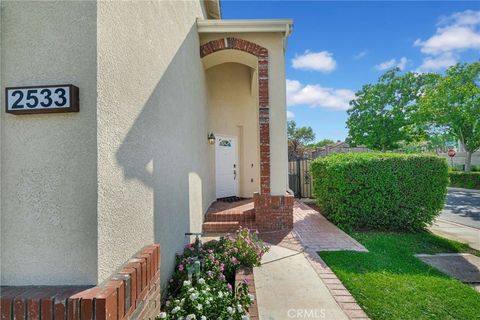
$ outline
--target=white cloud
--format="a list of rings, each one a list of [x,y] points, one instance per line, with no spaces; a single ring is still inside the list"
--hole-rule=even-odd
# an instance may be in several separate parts
[[[311,52],[307,50],[304,54],[296,56],[292,61],[292,67],[296,69],[311,70],[323,72],[325,73],[330,72],[336,69],[336,62],[333,57],[333,54],[327,51],[315,52]]]
[[[305,85],[296,80],[292,80],[286,79],[287,97],[287,103],[289,106],[298,105],[306,105],[312,107],[318,107],[341,111],[349,109],[349,102],[355,97],[355,93],[351,90],[347,89],[335,89],[326,87],[316,84],[309,84]]]
[[[365,57],[368,53],[369,52],[365,50],[363,51],[362,51],[358,53],[353,56],[355,60],[359,60]]]
[[[385,70],[390,69],[396,67],[403,71],[407,65],[407,63],[410,61],[405,57],[401,57],[398,61],[394,58],[381,63],[376,65],[375,68],[378,70]]]
[[[449,53],[445,53],[438,56],[431,56],[424,58],[422,64],[418,67],[416,71],[419,72],[429,72],[441,70],[453,65],[457,63],[457,59],[456,58],[453,54]]]
[[[292,112],[288,110],[287,111],[287,118],[289,118],[290,119],[295,117],[295,114]]]
[[[420,47],[421,51],[426,54],[435,55],[458,52],[471,49],[480,50],[480,11],[467,10],[462,12],[458,12],[446,17],[441,18],[435,34],[429,38],[425,40],[418,39],[414,42],[414,46]]]

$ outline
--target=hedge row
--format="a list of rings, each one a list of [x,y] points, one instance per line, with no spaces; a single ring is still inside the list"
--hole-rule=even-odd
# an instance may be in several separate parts
[[[314,182],[314,194],[320,207],[329,219],[342,228],[349,229],[400,230],[413,231],[422,229],[433,221],[443,207],[446,195],[448,182],[448,166],[446,160],[432,155],[416,155],[373,153],[350,153],[333,155],[313,161],[311,166]]]
[[[450,173],[449,171],[450,185],[451,187],[455,187],[471,189],[480,189],[480,172],[461,172],[451,171]]]

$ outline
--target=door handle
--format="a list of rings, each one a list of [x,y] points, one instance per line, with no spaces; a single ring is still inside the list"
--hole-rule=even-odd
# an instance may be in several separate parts
[[[236,174],[237,176],[236,170],[233,171],[234,175],[234,180],[236,180]]]

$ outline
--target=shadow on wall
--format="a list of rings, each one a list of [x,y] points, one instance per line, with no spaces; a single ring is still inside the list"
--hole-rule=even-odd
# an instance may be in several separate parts
[[[197,31],[194,25],[164,72],[138,117],[129,131],[116,154],[116,159],[121,166],[126,180],[138,180],[153,189],[154,241],[161,244],[161,278],[163,287],[174,268],[175,252],[181,251],[187,239],[184,235],[188,231],[200,232],[203,216],[207,206],[214,200],[209,165],[209,147],[207,137],[208,114],[204,71],[199,55],[199,43]]]

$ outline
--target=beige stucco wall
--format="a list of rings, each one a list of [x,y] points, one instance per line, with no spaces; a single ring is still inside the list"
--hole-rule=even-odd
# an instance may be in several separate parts
[[[135,3],[103,2],[98,3],[98,97],[98,265],[99,281],[103,280],[144,245],[154,241],[162,245],[162,279],[164,284],[174,265],[175,251],[180,251],[186,239],[183,233],[191,231],[200,232],[203,213],[214,198],[209,162],[207,103],[205,77],[199,54],[199,41],[195,21],[196,17],[203,17],[201,3],[192,1],[143,1]]]
[[[1,133],[1,285],[56,284],[94,284],[97,280],[97,252],[96,187],[96,8],[95,2],[39,2],[1,1],[1,91],[3,95],[5,86],[21,86],[72,83],[80,88],[80,113],[31,115],[13,115],[4,113],[4,100],[2,100]]]
[[[233,33],[229,34],[221,33],[209,33],[201,35],[201,44],[205,43],[209,41],[231,36],[247,40],[258,44],[268,49],[269,53],[269,88],[270,110],[270,123],[271,187],[271,195],[284,195],[287,189],[288,183],[288,163],[287,148],[286,125],[286,98],[285,75],[285,59],[283,46],[285,33]]]
[[[238,137],[237,153],[239,162],[239,196],[244,197],[252,197],[253,193],[259,191],[259,181],[260,177],[259,166],[258,110],[257,98],[257,76],[253,69],[242,64],[234,63],[224,63],[208,69],[206,72],[207,76],[209,115],[209,129],[217,135],[229,135]],[[210,147],[211,165],[211,172],[215,173],[215,145]]]

